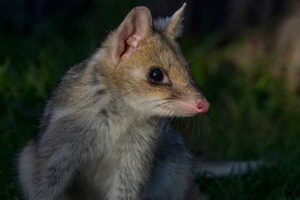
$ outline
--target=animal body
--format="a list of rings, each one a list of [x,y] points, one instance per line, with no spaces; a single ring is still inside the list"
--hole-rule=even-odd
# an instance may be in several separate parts
[[[180,200],[197,198],[198,193],[193,181],[193,158],[187,150],[179,133],[171,128],[168,122],[168,117],[182,117],[206,113],[209,108],[209,103],[196,87],[192,79],[186,62],[176,41],[181,31],[185,3],[171,18],[157,20],[153,22],[150,11],[145,7],[137,7],[130,11],[118,28],[109,35],[101,46],[92,56],[81,63],[71,68],[63,77],[60,83],[53,93],[45,109],[41,120],[40,131],[35,139],[29,142],[19,155],[18,164],[19,181],[24,195],[24,199],[35,200],[78,199],[136,200],[140,199],[159,200]]]

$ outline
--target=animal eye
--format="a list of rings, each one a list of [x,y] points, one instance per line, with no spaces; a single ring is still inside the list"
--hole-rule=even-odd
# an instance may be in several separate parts
[[[158,67],[153,67],[151,68],[150,69],[148,75],[148,79],[153,83],[162,83],[164,80],[164,75],[165,77],[163,70]]]

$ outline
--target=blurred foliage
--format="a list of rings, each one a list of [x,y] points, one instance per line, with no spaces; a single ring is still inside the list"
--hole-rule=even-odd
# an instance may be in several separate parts
[[[202,188],[210,194],[212,199],[296,199],[300,197],[300,150],[299,146],[300,138],[300,128],[299,124],[300,114],[300,94],[288,93],[280,80],[275,78],[267,68],[272,66],[274,55],[270,55],[257,60],[248,65],[252,72],[243,70],[227,56],[233,46],[219,47],[220,42],[223,38],[222,32],[216,32],[204,37],[186,37],[181,40],[182,48],[191,66],[194,77],[201,87],[202,91],[211,103],[212,109],[209,115],[188,119],[175,119],[179,127],[187,137],[188,142],[196,155],[205,154],[208,158],[249,159],[264,159],[272,165],[249,175],[239,177],[207,179],[199,178]],[[66,22],[61,20],[61,16],[54,16],[41,24],[37,23],[33,29],[27,30],[25,24],[20,30],[12,27],[0,31],[1,42],[0,47],[0,144],[1,148],[0,155],[1,160],[0,169],[0,199],[13,199],[18,196],[18,189],[16,181],[15,160],[20,149],[37,131],[39,116],[46,100],[64,72],[71,66],[79,62],[91,54],[99,45],[104,36],[110,32],[121,21],[123,16],[134,6],[135,2],[103,0],[89,7],[89,13]],[[26,20],[15,16],[17,20]]]

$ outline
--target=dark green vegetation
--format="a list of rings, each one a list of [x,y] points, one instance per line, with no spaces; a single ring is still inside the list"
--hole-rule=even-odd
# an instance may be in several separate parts
[[[300,109],[300,97],[286,92],[280,81],[274,79],[264,68],[270,58],[257,62],[255,66],[250,66],[257,70],[253,75],[245,74],[231,62],[222,58],[220,51],[215,51],[216,43],[219,37],[217,34],[198,40],[187,38],[182,41],[184,53],[189,61],[195,78],[200,85],[204,93],[211,103],[212,109],[209,116],[184,120],[185,131],[194,132],[187,137],[196,155],[205,152],[209,158],[235,159],[239,160],[254,159],[263,159],[273,164],[246,176],[226,178],[206,179],[199,177],[199,182],[204,190],[210,194],[212,199],[300,199]],[[90,15],[84,16],[77,21],[71,23],[66,30],[58,18],[34,29],[31,33],[22,32],[4,31],[0,32],[0,125],[0,199],[15,199],[19,193],[16,181],[15,160],[20,149],[37,132],[38,124],[38,119],[48,96],[63,73],[71,66],[79,62],[92,53],[106,34],[117,25],[128,10],[133,6],[126,3],[119,3],[117,7],[112,3],[104,3],[91,11]]]

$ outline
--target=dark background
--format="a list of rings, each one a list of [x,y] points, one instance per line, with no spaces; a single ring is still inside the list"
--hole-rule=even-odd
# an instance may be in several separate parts
[[[295,0],[187,0],[188,5],[186,13],[184,35],[180,40],[184,54],[189,62],[194,76],[212,105],[212,109],[208,116],[185,119],[176,119],[175,124],[182,131],[187,143],[196,156],[203,156],[211,160],[227,159],[240,160],[264,159],[269,165],[247,175],[223,178],[210,178],[198,177],[199,186],[214,199],[298,199],[300,195],[300,124],[300,83],[300,4]],[[169,16],[182,5],[183,1],[173,0],[59,0],[0,0],[0,155],[0,199],[19,199],[19,190],[16,181],[15,160],[22,146],[37,133],[39,115],[46,100],[64,72],[70,67],[91,55],[111,30],[115,29],[129,10],[138,5],[144,5],[150,8],[154,17],[161,16]]]

